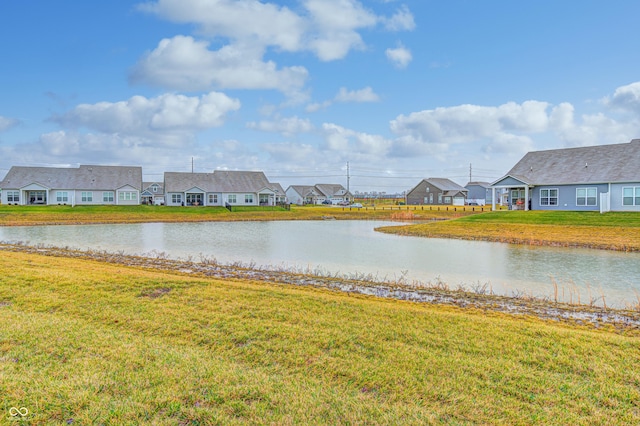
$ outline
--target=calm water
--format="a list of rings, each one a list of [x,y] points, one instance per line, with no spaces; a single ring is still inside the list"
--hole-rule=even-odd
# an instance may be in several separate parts
[[[258,266],[281,267],[344,274],[367,274],[381,279],[432,282],[442,280],[452,288],[462,285],[469,289],[485,285],[495,293],[508,295],[519,294],[554,297],[554,282],[558,284],[558,298],[565,301],[577,301],[578,293],[583,304],[604,294],[607,305],[622,307],[629,303],[637,303],[640,296],[640,254],[590,250],[518,246],[496,243],[395,236],[375,232],[373,228],[390,223],[371,221],[283,221],[279,222],[213,222],[207,223],[57,226],[21,227],[0,227],[0,241],[17,241],[82,249],[95,249],[136,254],[163,252],[172,258],[214,258],[223,263],[254,263]]]

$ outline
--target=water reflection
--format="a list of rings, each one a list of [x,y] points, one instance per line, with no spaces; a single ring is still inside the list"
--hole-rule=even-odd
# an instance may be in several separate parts
[[[277,221],[267,222],[154,223],[147,224],[19,227],[0,227],[0,241],[18,241],[83,249],[95,249],[134,254],[162,252],[173,258],[213,258],[224,263],[240,262],[343,274],[365,274],[379,279],[430,282],[442,280],[452,287],[480,288],[484,286],[499,294],[521,294],[554,298],[557,294],[562,301],[577,301],[578,295],[583,303],[605,295],[607,305],[623,307],[628,303],[636,303],[640,284],[640,254],[594,250],[520,246],[484,242],[396,236],[374,232],[374,228],[390,223],[373,221]]]

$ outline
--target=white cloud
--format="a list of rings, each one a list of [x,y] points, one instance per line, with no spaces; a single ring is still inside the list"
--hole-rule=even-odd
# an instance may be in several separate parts
[[[410,50],[401,45],[400,44],[397,48],[393,49],[390,48],[385,50],[386,57],[398,68],[406,68],[412,60],[412,55]]]
[[[335,151],[349,154],[353,157],[357,156],[362,157],[370,156],[372,159],[377,160],[381,157],[386,155],[392,143],[392,142],[379,135],[374,135],[356,131],[331,123],[324,123],[322,127],[325,140],[324,148],[329,151]]]
[[[640,113],[640,82],[635,82],[628,85],[618,87],[615,91],[611,99],[605,99],[605,102],[611,106],[618,109],[628,111],[634,113]]]
[[[363,7],[360,2],[353,0],[306,0],[304,4],[310,16],[309,34],[306,35],[308,47],[323,61],[329,61],[344,58],[351,49],[364,49],[364,44],[357,30],[374,27],[378,22],[378,17]]]
[[[104,133],[164,139],[175,137],[179,138],[196,131],[221,126],[227,114],[240,108],[240,102],[221,93],[212,92],[199,97],[190,97],[174,94],[166,94],[150,99],[140,96],[134,96],[128,100],[114,103],[104,102],[93,104],[82,104],[62,115],[53,117],[53,120],[64,126],[75,128],[84,127]]]
[[[495,155],[505,154],[512,157],[516,156],[520,157],[530,151],[534,150],[534,144],[530,137],[526,136],[510,134],[499,134],[490,140],[488,144],[482,147],[482,151],[490,156]]]
[[[279,164],[292,164],[305,165],[311,163],[318,154],[316,149],[312,145],[306,144],[300,144],[289,142],[282,143],[267,143],[262,145],[262,149],[270,154],[270,160]]]
[[[317,103],[313,103],[309,104],[305,107],[305,111],[311,113],[319,111],[319,110],[327,108],[332,105],[332,101],[323,101],[325,102]]]
[[[640,120],[636,119],[629,121],[618,121],[601,113],[596,114],[582,115],[580,123],[573,123],[558,131],[558,136],[569,146],[587,146],[611,143],[624,143],[636,137],[640,132]]]
[[[247,123],[247,127],[253,129],[268,132],[275,132],[283,134],[285,136],[291,136],[299,133],[308,132],[314,129],[309,119],[301,119],[296,116],[293,117],[285,118],[275,121],[269,121],[251,122]]]
[[[156,48],[140,59],[131,72],[130,78],[132,82],[144,83],[176,90],[208,90],[213,88],[232,89],[273,89],[292,94],[298,91],[304,86],[308,73],[304,67],[286,67],[279,70],[273,61],[266,62],[261,59],[264,53],[261,49],[249,46],[227,45],[216,51],[209,50],[209,42],[199,41],[187,36],[177,36],[170,39],[163,39]]]
[[[159,16],[170,21],[180,23],[195,23],[199,28],[200,33],[209,37],[221,37],[239,41],[250,41],[262,47],[273,46],[285,51],[298,51],[303,48],[302,41],[308,25],[305,18],[294,13],[289,8],[254,0],[215,0],[211,1],[193,0],[159,0],[155,2],[148,2],[140,5],[139,9]]]
[[[547,103],[535,101],[528,101],[521,104],[509,103],[496,107],[491,107],[472,105],[463,105],[451,107],[444,107],[412,113],[407,116],[402,115],[391,121],[391,130],[400,136],[409,136],[424,143],[440,142],[453,143],[465,143],[484,138],[489,138],[502,133],[522,132],[537,133],[546,131],[548,127],[548,118],[545,111],[548,107]]]
[[[376,102],[380,100],[378,95],[375,93],[371,87],[366,87],[360,90],[348,91],[346,88],[342,87],[334,98],[336,102]]]
[[[7,130],[19,124],[18,120],[6,117],[0,116],[0,132],[2,132]]]
[[[214,0],[210,1],[196,0],[159,0],[138,5],[138,9],[176,23],[193,23],[197,25],[199,34],[205,37],[228,40],[233,44],[244,46],[252,46],[260,50],[271,46],[278,51],[296,52],[303,51],[312,51],[320,60],[329,61],[343,58],[353,49],[364,49],[364,43],[358,31],[373,28],[382,23],[390,31],[411,30],[415,28],[412,14],[406,6],[400,7],[392,17],[380,16],[365,8],[359,0],[302,0],[295,11],[285,6],[280,6],[273,3],[254,0]]]
[[[411,31],[415,29],[416,25],[412,14],[406,5],[402,5],[399,9],[391,18],[387,18],[383,19],[384,24],[387,29],[391,31]]]

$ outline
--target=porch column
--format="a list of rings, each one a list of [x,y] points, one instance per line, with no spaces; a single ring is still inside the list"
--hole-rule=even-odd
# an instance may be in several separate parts
[[[496,210],[495,195],[495,187],[492,187],[492,211],[494,211]]]
[[[529,189],[528,185],[525,185],[525,199],[524,210],[527,211],[529,210]]]

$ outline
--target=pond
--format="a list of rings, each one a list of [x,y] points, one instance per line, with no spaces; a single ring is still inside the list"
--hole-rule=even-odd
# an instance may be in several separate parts
[[[603,296],[607,306],[623,307],[637,304],[640,299],[640,254],[583,249],[520,246],[498,243],[399,236],[375,232],[374,228],[395,223],[376,221],[328,221],[217,222],[193,223],[158,223],[115,225],[36,226],[32,227],[0,227],[0,241],[15,242],[138,254],[162,253],[170,258],[199,260],[204,257],[224,263],[240,263],[277,269],[355,277],[364,276],[378,280],[431,283],[444,282],[453,290],[460,286],[473,291],[488,291],[505,295],[527,295],[568,302],[595,303],[602,307]]]

